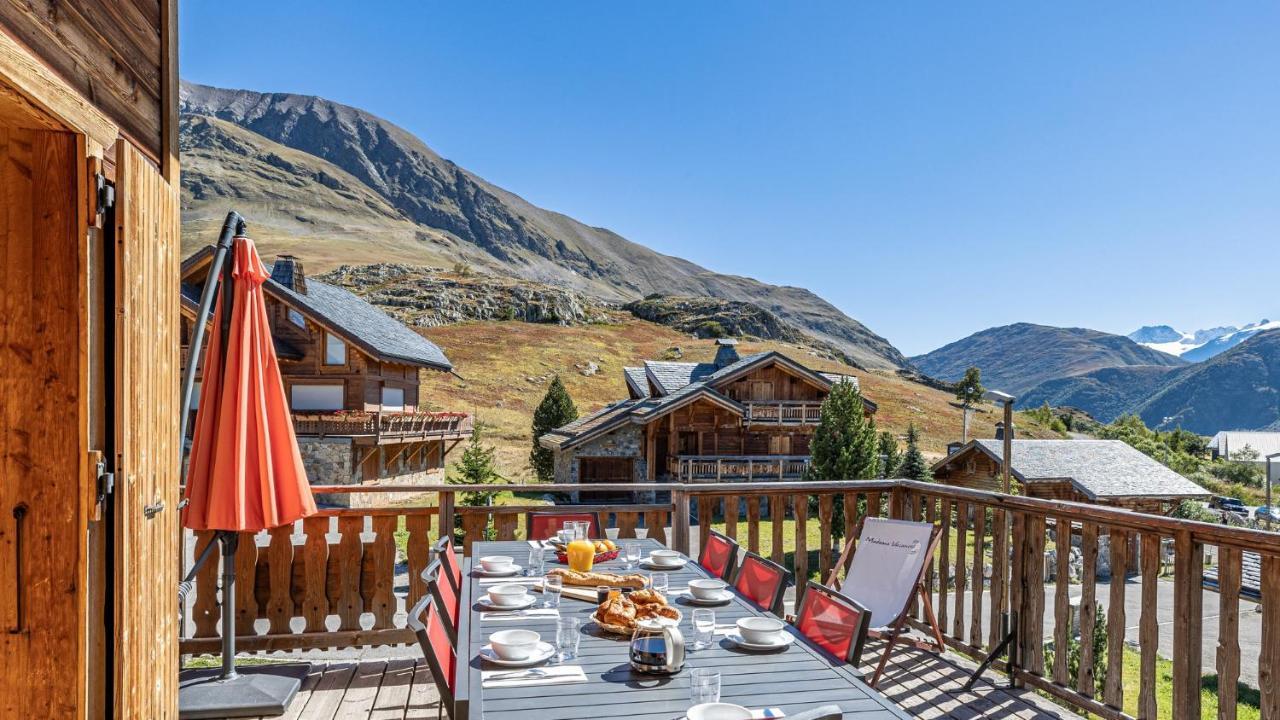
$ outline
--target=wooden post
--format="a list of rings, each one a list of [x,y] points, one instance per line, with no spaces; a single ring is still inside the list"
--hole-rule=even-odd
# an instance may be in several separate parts
[[[1104,703],[1118,709],[1123,709],[1123,684],[1124,642],[1126,622],[1125,603],[1126,569],[1128,565],[1128,535],[1123,531],[1113,528],[1110,531],[1111,573],[1107,627],[1108,631],[1107,646],[1107,659],[1108,665],[1104,685]]]
[[[439,516],[440,520],[439,533],[440,537],[449,537],[451,544],[454,536],[455,520],[455,493],[451,491],[442,491],[439,495]]]
[[[1219,630],[1216,654],[1216,666],[1219,679],[1218,688],[1219,720],[1235,720],[1237,713],[1237,684],[1240,668],[1240,651],[1238,635],[1239,623],[1239,599],[1242,577],[1242,552],[1237,548],[1220,546],[1219,553]],[[1146,649],[1144,644],[1144,661]]]
[[[1261,562],[1262,625],[1258,679],[1261,690],[1260,716],[1266,720],[1273,720],[1280,717],[1280,651],[1280,557],[1263,554]]]
[[[690,551],[690,499],[687,491],[683,489],[676,489],[671,492],[672,510],[672,540],[675,550],[688,555]]]
[[[1098,529],[1096,524],[1085,522],[1082,526],[1082,541],[1081,545],[1082,563],[1082,579],[1079,635],[1083,638],[1092,638],[1096,621],[1096,566]],[[1076,691],[1091,698],[1095,692],[1094,667],[1095,663],[1093,645],[1090,641],[1081,643],[1079,667],[1076,686]]]
[[[1174,631],[1173,642],[1173,720],[1198,720],[1201,716],[1201,641],[1203,562],[1203,546],[1192,537],[1190,530],[1179,530],[1175,536]]]

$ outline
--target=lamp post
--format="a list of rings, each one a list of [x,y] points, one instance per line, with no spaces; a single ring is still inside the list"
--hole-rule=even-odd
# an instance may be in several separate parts
[[[1280,453],[1273,453],[1265,457],[1266,464],[1265,469],[1265,501],[1267,510],[1265,515],[1267,528],[1271,530],[1273,521],[1272,498],[1272,460],[1275,458],[1280,458]]]

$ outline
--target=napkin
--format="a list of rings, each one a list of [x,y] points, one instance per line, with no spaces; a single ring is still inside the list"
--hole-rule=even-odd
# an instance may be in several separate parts
[[[559,618],[560,614],[557,608],[532,608],[518,611],[483,611],[481,615],[482,620],[489,622],[542,620]]]
[[[548,666],[527,670],[504,670],[482,671],[482,687],[487,688],[520,687],[540,685],[568,684],[586,682],[588,677],[580,666]]]

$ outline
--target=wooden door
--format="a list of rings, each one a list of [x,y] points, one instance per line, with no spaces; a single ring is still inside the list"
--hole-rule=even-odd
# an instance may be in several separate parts
[[[178,189],[164,180],[159,170],[127,142],[118,143],[116,227],[116,409],[117,459],[114,514],[114,714],[116,718],[171,718],[177,716],[177,596],[179,552],[178,508],[179,458],[179,212]]]

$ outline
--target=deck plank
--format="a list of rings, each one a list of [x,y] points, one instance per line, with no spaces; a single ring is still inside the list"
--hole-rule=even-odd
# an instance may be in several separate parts
[[[429,667],[425,661],[419,661],[415,666],[410,693],[405,714],[405,720],[434,720],[438,716],[440,701],[440,694]]]
[[[341,704],[356,667],[354,663],[335,663],[326,668],[323,676],[312,691],[304,709],[299,716],[300,720],[332,720]]]
[[[335,715],[335,720],[367,720],[374,706],[387,666],[386,660],[363,661],[357,666]]]
[[[415,665],[413,659],[395,659],[388,662],[369,720],[400,720],[404,718],[412,687]]]
[[[283,715],[274,717],[278,720],[301,720],[304,710],[310,699],[312,692],[318,685],[327,669],[331,667],[321,663],[314,663],[296,695]]]

